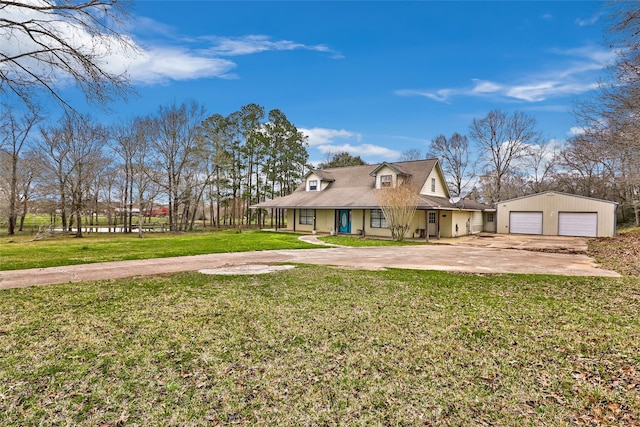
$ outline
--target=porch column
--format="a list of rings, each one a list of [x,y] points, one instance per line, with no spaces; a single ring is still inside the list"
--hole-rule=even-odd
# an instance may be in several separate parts
[[[427,210],[425,210],[425,236],[426,242],[429,242],[429,211]]]
[[[293,209],[293,230],[295,233],[296,229],[296,215],[297,209]]]
[[[365,230],[366,228],[365,215],[366,217],[366,209],[363,208],[362,221],[362,237],[364,238],[366,234]]]

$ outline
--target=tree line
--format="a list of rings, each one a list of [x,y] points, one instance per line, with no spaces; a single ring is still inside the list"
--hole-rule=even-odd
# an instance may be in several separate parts
[[[128,212],[127,231],[133,227],[131,211],[159,201],[166,202],[171,230],[193,229],[199,206],[209,202],[211,219],[237,224],[265,221],[259,211],[255,220],[247,207],[256,202],[291,192],[303,174],[307,159],[305,138],[279,109],[266,114],[263,108],[252,103],[227,116],[216,114],[207,117],[204,108],[195,102],[161,106],[155,114],[133,118],[118,126],[103,126],[87,116],[78,115],[55,85],[62,75],[73,80],[88,102],[100,107],[133,91],[125,74],[110,73],[104,62],[113,46],[128,52],[135,50],[120,25],[128,21],[124,3],[117,0],[70,1],[57,5],[0,1],[3,30],[25,42],[18,44],[5,43],[0,48],[0,96],[17,101],[14,107],[2,105],[0,167],[10,234],[20,227],[31,200],[48,200],[68,228],[73,218],[79,226],[84,208],[96,213],[100,200],[117,201],[120,216]],[[580,131],[563,144],[542,139],[534,118],[520,112],[493,111],[471,123],[467,136],[460,133],[433,138],[427,155],[441,159],[453,195],[466,195],[488,203],[551,189],[619,202],[624,221],[628,211],[640,226],[640,8],[635,1],[613,1],[606,3],[607,43],[616,56],[610,79],[604,81],[592,97],[575,107]],[[43,126],[37,101],[45,94],[60,106],[65,116],[55,124]],[[362,159],[340,153],[320,167],[362,163]],[[82,34],[89,34],[102,48],[82,44]],[[403,153],[402,161],[421,157],[420,149]],[[79,37],[70,37],[60,29],[73,30]],[[470,149],[469,137],[477,146]]]
[[[161,106],[153,115],[132,118],[115,126],[105,126],[87,116],[68,111],[56,123],[38,126],[43,119],[32,111],[21,116],[5,105],[1,119],[3,143],[0,159],[0,166],[8,199],[7,214],[9,235],[22,228],[24,218],[32,203],[46,204],[52,216],[59,217],[64,229],[76,228],[76,236],[82,236],[82,221],[86,218],[90,225],[97,224],[98,213],[107,215],[109,226],[119,221],[124,231],[131,231],[136,225],[141,232],[140,224],[133,224],[134,216],[139,222],[145,213],[150,216],[159,205],[167,206],[168,226],[171,231],[192,230],[197,219],[208,217],[211,225],[264,224],[266,219],[262,211],[251,211],[249,205],[287,194],[295,189],[308,167],[307,138],[290,122],[282,111],[274,109],[265,114],[264,108],[256,104],[249,104],[226,116],[219,114],[207,115],[203,106],[192,101]]]

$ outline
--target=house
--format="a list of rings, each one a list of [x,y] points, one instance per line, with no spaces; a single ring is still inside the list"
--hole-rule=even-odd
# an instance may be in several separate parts
[[[616,232],[616,219],[617,203],[593,198],[552,191],[544,192],[499,202],[497,206],[497,233],[545,235],[599,237],[614,236]]]
[[[376,191],[410,182],[418,193],[417,209],[411,224],[412,237],[434,237],[455,237],[485,231],[495,232],[495,211],[476,202],[465,200],[454,203],[450,198],[444,175],[437,159],[398,162],[317,170],[312,170],[305,175],[304,181],[292,194],[254,205],[253,208],[274,209],[286,209],[286,230],[290,231],[390,237],[391,233],[376,197]]]

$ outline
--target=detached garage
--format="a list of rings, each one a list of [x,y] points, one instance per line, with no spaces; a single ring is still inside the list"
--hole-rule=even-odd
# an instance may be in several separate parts
[[[552,235],[595,237],[615,236],[617,203],[603,200],[552,191],[545,192],[504,201],[497,204],[497,233],[509,234]]]

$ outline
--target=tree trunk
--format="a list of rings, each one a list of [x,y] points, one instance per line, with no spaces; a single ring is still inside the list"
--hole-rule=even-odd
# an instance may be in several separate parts
[[[26,196],[23,202],[23,207],[22,212],[20,218],[19,231],[21,232],[23,231],[25,218],[28,210],[28,206]]]

